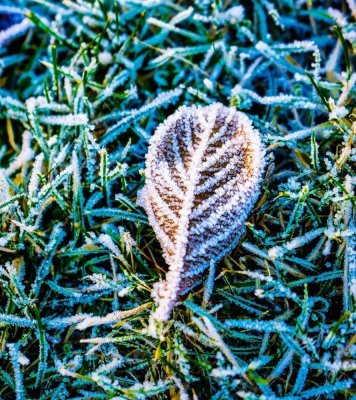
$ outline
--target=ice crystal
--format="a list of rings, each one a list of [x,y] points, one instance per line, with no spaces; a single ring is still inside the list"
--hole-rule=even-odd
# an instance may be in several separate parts
[[[146,183],[140,194],[140,201],[147,213],[151,224],[161,244],[169,269],[165,281],[156,286],[154,296],[158,301],[158,307],[154,315],[159,321],[167,320],[177,300],[201,280],[202,273],[212,262],[216,263],[234,247],[244,230],[244,224],[258,196],[262,170],[264,165],[264,153],[258,133],[253,127],[246,115],[217,103],[207,107],[193,106],[180,108],[163,123],[158,128],[151,140],[146,160]]]

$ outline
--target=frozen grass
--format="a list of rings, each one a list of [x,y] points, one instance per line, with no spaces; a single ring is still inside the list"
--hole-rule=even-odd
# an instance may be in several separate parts
[[[352,68],[355,49],[355,1],[254,0],[241,2],[204,0],[191,1],[147,0],[87,1],[1,1],[0,13],[12,11],[5,5],[26,10],[25,24],[20,18],[1,21],[0,74],[0,216],[2,229],[0,235],[0,399],[192,399],[344,399],[355,398],[356,334],[355,141],[354,113],[356,76]],[[198,287],[178,306],[157,340],[148,334],[148,318],[154,307],[150,294],[153,286],[167,270],[158,244],[142,210],[135,204],[137,191],[143,184],[142,172],[148,139],[158,125],[181,104],[207,104],[218,101],[246,112],[260,131],[269,153],[261,197],[247,223],[247,230],[236,249],[217,266],[213,292],[210,275],[207,288]]]

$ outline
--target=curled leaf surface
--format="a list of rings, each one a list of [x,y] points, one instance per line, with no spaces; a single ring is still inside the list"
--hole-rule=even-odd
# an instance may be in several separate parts
[[[155,319],[161,321],[167,320],[177,300],[200,281],[203,271],[208,268],[211,262],[216,263],[234,247],[244,230],[246,220],[257,198],[264,164],[264,152],[258,131],[253,128],[251,122],[245,114],[217,103],[205,107],[201,106],[181,107],[163,123],[158,127],[151,140],[146,159],[146,183],[139,195],[139,202],[146,210],[150,223],[154,230],[162,247],[165,259],[169,266],[165,281],[161,282],[156,286],[153,294],[158,306],[155,312]]]

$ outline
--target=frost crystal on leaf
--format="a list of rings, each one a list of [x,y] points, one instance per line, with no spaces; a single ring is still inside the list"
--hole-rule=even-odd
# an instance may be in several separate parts
[[[216,263],[232,249],[244,230],[244,224],[257,198],[264,164],[264,152],[258,131],[253,128],[251,122],[245,114],[217,103],[205,107],[199,106],[181,107],[162,124],[158,128],[151,140],[146,160],[146,183],[139,195],[139,203],[145,208],[152,226],[161,244],[169,269],[165,281],[157,283],[153,294],[158,306],[153,316],[154,320],[161,321],[169,319],[171,311],[178,299],[199,283],[203,271],[208,268],[211,262]]]

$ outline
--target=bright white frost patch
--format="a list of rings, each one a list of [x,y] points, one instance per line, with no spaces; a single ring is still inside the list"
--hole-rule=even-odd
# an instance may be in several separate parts
[[[25,18],[23,13],[21,9],[13,7],[0,6],[0,12],[5,15],[11,17],[15,16],[19,21],[12,24],[6,29],[0,30],[0,47],[4,46],[13,40],[24,34],[28,31],[32,24],[29,20]]]
[[[146,161],[146,184],[139,194],[139,203],[145,208],[150,222],[161,244],[165,258],[169,266],[166,280],[157,284],[152,294],[157,303],[157,307],[152,320],[161,321],[168,320],[175,303],[194,286],[199,283],[203,271],[226,255],[235,245],[244,230],[246,220],[259,194],[261,177],[264,164],[264,152],[258,131],[253,128],[251,122],[245,114],[218,103],[204,107],[200,106],[181,107],[161,124],[151,139]]]
[[[0,169],[0,204],[9,201],[11,197],[10,196],[10,187],[6,179],[6,175],[4,171],[5,170]]]

